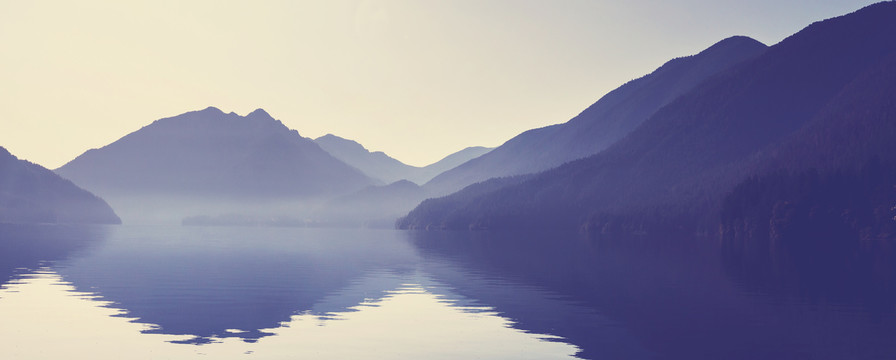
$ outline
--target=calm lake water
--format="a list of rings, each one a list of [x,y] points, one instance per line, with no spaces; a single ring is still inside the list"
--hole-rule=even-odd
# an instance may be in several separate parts
[[[808,256],[763,244],[729,244],[703,238],[676,238],[659,235],[614,239],[591,239],[573,235],[469,233],[287,228],[0,225],[0,342],[5,359],[83,358],[336,359],[758,359],[896,359],[896,273],[893,250],[876,244]]]

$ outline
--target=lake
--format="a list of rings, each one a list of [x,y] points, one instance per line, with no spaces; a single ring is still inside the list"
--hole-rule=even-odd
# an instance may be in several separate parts
[[[609,239],[557,233],[415,232],[384,230],[302,228],[0,225],[0,337],[4,359],[80,358],[348,359],[743,359],[896,359],[896,270],[893,250],[881,244],[867,244],[835,253],[801,252],[771,244],[728,243],[706,238],[656,234]]]

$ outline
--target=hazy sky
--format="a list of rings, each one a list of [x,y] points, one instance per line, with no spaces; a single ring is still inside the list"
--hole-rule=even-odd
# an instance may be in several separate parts
[[[381,150],[411,165],[425,165],[468,145],[496,146],[526,129],[564,122],[617,86],[648,73],[670,58],[693,54],[727,36],[746,35],[771,45],[815,21],[850,12],[875,1],[788,0],[578,1],[554,0],[386,1],[330,0],[310,1],[34,1],[0,0],[0,144],[17,156],[54,169],[88,149],[107,144],[160,118],[213,106],[242,115],[261,107],[307,138],[331,133],[358,141],[371,150]]]

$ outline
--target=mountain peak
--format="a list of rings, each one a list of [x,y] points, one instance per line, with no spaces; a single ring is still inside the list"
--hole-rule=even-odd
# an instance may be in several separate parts
[[[349,150],[359,152],[369,153],[370,151],[356,141],[348,139],[329,133],[325,135],[314,139],[315,143],[322,144],[327,151],[332,153],[334,151],[341,153]],[[334,146],[341,146],[342,151],[335,149]]]
[[[702,51],[701,53],[716,51],[720,49],[749,46],[754,47],[766,47],[768,46],[759,41],[747,36],[740,35],[736,35],[724,39],[719,41],[708,48]]]
[[[690,56],[689,58],[701,58],[705,61],[713,62],[717,61],[721,58],[733,57],[746,59],[754,57],[768,49],[768,46],[761,42],[747,36],[735,35],[721,40],[717,42],[695,55]],[[681,59],[674,59],[673,62]]]
[[[830,200],[792,205],[790,209],[832,209],[833,217],[816,217],[820,221],[844,221],[830,229],[858,229],[855,224],[875,224],[872,219],[845,218],[836,214],[857,214],[845,203],[860,204],[866,209],[890,209],[892,204],[880,199],[832,200],[858,187],[845,174],[867,159],[884,156],[894,160],[892,138],[893,80],[885,78],[889,59],[896,51],[896,1],[870,6],[851,14],[818,22],[766,49],[745,36],[728,38],[707,49],[704,54],[671,61],[652,74],[624,85],[600,100],[597,104],[635,104],[624,116],[649,107],[652,113],[640,112],[638,126],[596,154],[535,174],[530,178],[493,187],[478,186],[420,204],[398,225],[407,227],[431,225],[450,228],[519,228],[538,221],[538,226],[561,226],[605,232],[621,229],[642,231],[651,225],[680,229],[710,229],[715,219],[740,214],[772,213],[773,204],[827,195]],[[576,144],[561,137],[555,131],[527,148],[519,146],[510,151],[504,146],[479,159],[497,158],[493,154],[511,154],[500,160],[470,162],[455,169],[493,170],[535,147],[524,160],[531,163],[535,156],[547,153],[545,143]],[[825,190],[811,190],[788,177],[810,166],[818,171],[827,171],[840,185],[823,185]],[[739,219],[730,223],[741,234],[769,235],[769,217],[749,223]],[[781,170],[785,177],[761,184],[751,179]],[[742,181],[750,186],[735,197],[724,197]],[[814,216],[787,209],[787,219],[805,219]],[[443,183],[477,172],[439,175]],[[823,235],[823,228],[801,220],[787,226],[800,223]],[[684,83],[700,71],[705,75],[700,83]],[[714,75],[704,70],[713,62],[720,65]],[[881,176],[881,188],[891,189],[893,183]],[[738,207],[751,201],[762,203],[755,208]],[[724,206],[732,210],[722,214],[715,212]],[[582,115],[618,113],[593,111]],[[685,89],[675,93],[656,89]],[[664,103],[651,100],[663,97],[669,100]],[[727,56],[730,60],[720,64],[717,60]],[[668,81],[658,81],[659,75],[668,77]],[[864,73],[878,81],[865,80]],[[651,96],[638,98],[639,91]]]
[[[341,140],[352,141],[335,135],[330,133],[329,133],[314,139],[315,141],[319,140],[330,141]]]
[[[348,193],[375,183],[356,169],[334,158],[309,139],[303,137],[260,109],[245,116],[223,114],[213,107],[158,120],[97,150],[84,153],[57,170],[62,175],[107,198],[119,208],[125,218],[138,221],[173,221],[197,211],[217,212],[228,206],[237,210],[247,202],[258,203],[257,211],[265,207],[260,204],[275,199],[297,204],[307,200]],[[139,198],[153,199],[152,205],[131,201]],[[142,209],[130,205],[140,203]],[[189,202],[189,207],[181,206]]]
[[[272,116],[264,110],[262,108],[258,108],[250,113],[245,117],[250,118],[271,118],[272,120]]]
[[[758,56],[766,51],[767,47],[755,40],[740,35],[720,41],[698,54],[672,59],[646,76],[632,80],[608,93],[566,123],[526,131],[509,140],[495,150],[479,156],[473,161],[456,165],[434,178],[426,186],[433,191],[442,192],[456,191],[468,185],[491,178],[540,172],[573,160],[589,156],[604,150],[636,128],[655,112],[697,86],[703,81],[738,64]]]
[[[224,114],[224,112],[216,107],[212,106],[210,106],[206,108],[200,111],[200,112],[205,113],[211,113],[220,114]]]

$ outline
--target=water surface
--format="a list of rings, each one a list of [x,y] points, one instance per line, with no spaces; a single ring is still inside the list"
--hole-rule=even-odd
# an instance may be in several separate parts
[[[650,236],[597,240],[574,235],[489,233],[413,232],[374,230],[228,227],[50,226],[0,225],[0,337],[14,359],[66,357],[119,358],[123,352],[130,358],[345,358],[624,359],[887,359],[896,356],[896,286],[891,256],[887,250],[872,247],[849,255],[851,261],[820,253],[811,261],[763,246],[747,247],[703,239]]]

